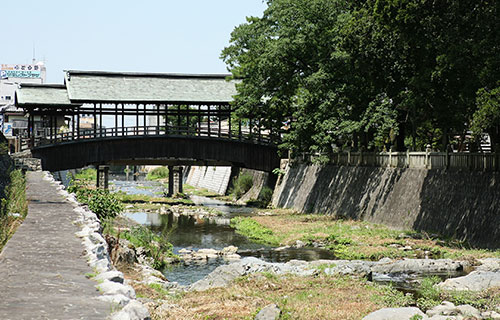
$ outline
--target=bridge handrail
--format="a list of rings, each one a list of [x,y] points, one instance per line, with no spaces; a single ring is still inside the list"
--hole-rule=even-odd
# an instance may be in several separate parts
[[[215,125],[190,127],[191,126],[174,126],[170,125],[166,126],[141,126],[86,129],[81,128],[79,132],[68,131],[55,134],[50,132],[50,128],[46,128],[41,135],[37,135],[30,138],[22,138],[21,150],[26,150],[32,147],[55,144],[70,141],[96,139],[115,137],[154,136],[184,136],[217,138],[249,142],[261,144],[277,144],[280,140],[280,136],[276,134],[272,134],[268,131],[258,130],[257,131],[246,128],[231,129],[227,128],[219,128],[218,124]]]

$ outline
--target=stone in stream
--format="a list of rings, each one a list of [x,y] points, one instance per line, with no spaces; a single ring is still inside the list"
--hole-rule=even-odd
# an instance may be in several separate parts
[[[255,316],[254,320],[278,320],[281,314],[281,311],[276,304],[270,304],[260,310],[258,314]]]
[[[402,308],[384,308],[371,313],[363,318],[363,320],[409,320],[418,315],[423,319],[427,319],[427,316],[419,309],[415,307],[406,307]]]
[[[447,290],[452,290],[463,291],[467,290],[472,291],[480,291],[488,289],[494,287],[500,286],[500,271],[496,272],[484,271],[474,271],[469,274],[465,276],[455,278],[451,278],[446,280],[437,285],[442,289]]]
[[[470,265],[468,262],[459,261],[455,261],[448,259],[441,259],[437,260],[427,259],[404,259],[402,260],[398,260],[391,263],[377,263],[372,268],[372,272],[382,274],[405,273],[428,274],[444,273],[459,272],[464,270],[464,268]]]

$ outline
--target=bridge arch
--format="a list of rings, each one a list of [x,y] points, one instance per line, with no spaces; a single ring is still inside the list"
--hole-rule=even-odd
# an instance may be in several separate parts
[[[275,168],[279,167],[279,159],[276,146],[242,141],[209,137],[181,136],[170,136],[153,135],[149,136],[113,137],[68,141],[36,147],[32,149],[33,156],[41,159],[44,170],[55,171],[83,167],[89,165],[115,164],[154,165],[177,165],[234,166],[269,172]]]

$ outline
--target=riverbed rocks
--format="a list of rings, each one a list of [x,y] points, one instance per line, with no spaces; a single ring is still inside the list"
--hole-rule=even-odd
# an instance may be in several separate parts
[[[419,309],[415,307],[395,308],[384,308],[371,313],[363,318],[363,320],[409,320],[418,315],[423,320],[467,320],[500,319],[500,315],[494,311],[488,311],[482,312],[475,308],[469,305],[462,305],[456,306],[452,303],[444,300],[440,305],[428,310],[425,314]]]
[[[466,290],[471,291],[480,291],[488,289],[494,287],[500,287],[500,271],[495,272],[487,271],[474,271],[465,276],[455,278],[451,278],[446,280],[438,285],[441,289],[450,290],[462,291]]]
[[[202,249],[194,250],[183,248],[178,253],[182,262],[185,264],[200,263],[204,263],[211,259],[216,259],[221,258],[228,261],[236,261],[242,258],[236,253],[238,248],[234,246],[228,246],[221,250],[209,249]]]
[[[422,319],[427,318],[423,312],[419,309],[415,307],[406,307],[404,308],[384,308],[371,313],[363,318],[363,320],[409,320],[419,315]]]

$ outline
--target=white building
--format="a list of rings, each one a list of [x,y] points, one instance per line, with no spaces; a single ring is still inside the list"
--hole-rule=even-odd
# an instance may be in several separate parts
[[[16,108],[14,104],[15,92],[20,83],[29,83],[42,84],[46,82],[46,68],[44,63],[33,61],[33,64],[0,64],[0,127],[4,135],[10,140],[26,131],[28,124],[28,120],[24,115],[23,110]]]

